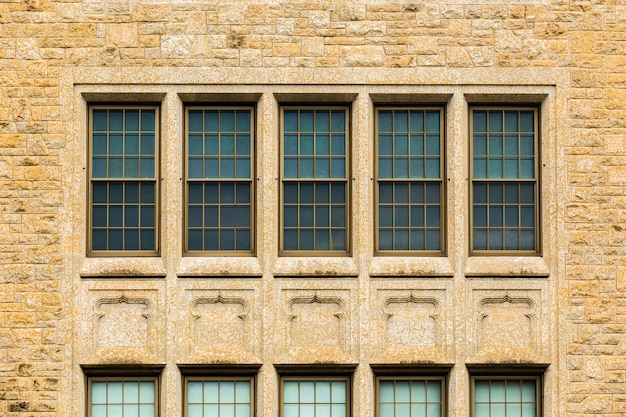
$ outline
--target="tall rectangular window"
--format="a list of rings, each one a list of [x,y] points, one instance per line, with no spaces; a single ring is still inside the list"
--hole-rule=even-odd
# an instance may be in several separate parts
[[[442,417],[444,412],[444,399],[443,378],[405,377],[378,377],[377,382],[377,417]]]
[[[254,379],[250,377],[238,378],[226,377],[222,378],[192,377],[187,377],[186,382],[185,407],[185,417],[252,417],[254,414],[254,406],[253,402],[254,394]]]
[[[300,252],[335,253],[348,251],[349,230],[348,226],[349,194],[348,175],[349,169],[348,144],[348,120],[349,112],[347,107],[333,107],[297,108],[285,107],[281,109],[282,189],[282,208],[281,212],[282,230],[281,248],[283,252]]]
[[[253,109],[248,107],[221,108],[189,107],[186,114],[186,177],[187,181],[186,198],[186,252],[250,253],[253,249],[253,168],[254,164],[253,157]]]
[[[281,402],[281,417],[348,417],[350,405],[349,400],[349,378],[297,378],[285,377],[282,379]]]
[[[133,254],[148,254],[157,252],[157,198],[158,148],[157,144],[158,130],[158,109],[154,107],[126,106],[91,106],[89,122],[89,146],[90,214],[88,248],[90,253]]]
[[[473,380],[473,393],[472,397],[473,411],[473,417],[539,417],[541,414],[539,397],[540,381],[538,377],[518,378],[507,378],[475,377]]]
[[[471,220],[471,248],[474,253],[497,251],[501,253],[509,252],[534,254],[539,252],[538,220],[539,216],[538,123],[538,111],[534,108],[523,108],[497,109],[476,107],[471,110],[472,155],[471,184],[472,213]]]
[[[379,253],[423,251],[441,253],[443,246],[442,222],[444,217],[442,204],[444,167],[442,155],[443,145],[443,110],[439,108],[379,108],[376,113],[377,185],[376,248]]]
[[[158,415],[157,386],[157,378],[106,378],[94,377],[88,379],[88,417],[155,417]]]

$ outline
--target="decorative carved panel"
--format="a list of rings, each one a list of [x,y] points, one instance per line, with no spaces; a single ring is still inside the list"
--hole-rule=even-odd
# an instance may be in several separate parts
[[[190,341],[193,348],[201,350],[205,349],[226,348],[238,347],[249,350],[249,307],[245,298],[233,296],[224,296],[220,292],[214,297],[199,297],[192,300],[191,311],[192,317]]]
[[[317,294],[309,297],[295,297],[290,299],[288,303],[289,311],[290,333],[289,331],[290,344],[298,346],[345,346],[345,303],[341,298],[335,297],[322,297]]]
[[[440,342],[438,339],[438,319],[440,306],[438,299],[431,297],[417,297],[412,293],[405,296],[397,296],[385,298],[383,311],[385,318],[385,344],[389,346],[435,346]]]
[[[97,343],[99,347],[119,347],[148,346],[151,322],[151,314],[153,307],[151,301],[145,298],[133,298],[124,295],[117,297],[101,298],[97,299],[95,308]]]
[[[479,346],[502,346],[535,348],[534,340],[535,312],[535,301],[528,297],[512,297],[507,294],[501,297],[488,297],[480,299],[479,308]]]

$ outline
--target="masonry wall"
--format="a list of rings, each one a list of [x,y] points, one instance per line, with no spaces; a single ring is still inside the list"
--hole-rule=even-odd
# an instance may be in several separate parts
[[[452,1],[446,2],[318,1],[74,1],[27,0],[0,2],[0,261],[3,284],[0,299],[0,414],[12,416],[86,416],[86,370],[161,368],[160,416],[182,416],[181,368],[211,365],[257,365],[257,416],[278,416],[280,367],[308,364],[353,366],[352,416],[374,416],[373,366],[405,365],[411,369],[437,369],[447,375],[448,416],[470,416],[469,376],[473,369],[540,369],[543,376],[543,416],[620,416],[626,412],[626,139],[626,4],[619,1]],[[159,104],[161,135],[160,254],[156,257],[87,257],[87,115],[89,103],[151,102]],[[249,257],[186,257],[182,255],[183,135],[185,104],[214,102],[253,103],[256,110],[256,253]],[[284,103],[349,103],[351,118],[351,252],[345,257],[279,257],[279,109]],[[541,255],[480,257],[468,255],[469,105],[502,103],[529,104],[539,107],[541,131]],[[446,254],[440,257],[376,256],[373,249],[374,108],[385,103],[437,105],[445,109],[446,147]],[[412,327],[418,329],[405,338],[392,329]],[[320,325],[318,334],[306,333],[311,322]]]

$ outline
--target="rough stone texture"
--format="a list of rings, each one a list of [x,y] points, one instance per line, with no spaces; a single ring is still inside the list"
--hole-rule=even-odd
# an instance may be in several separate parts
[[[543,416],[622,415],[626,412],[626,90],[626,5],[619,1],[510,0],[426,2],[355,0],[232,1],[178,0],[29,0],[0,2],[0,360],[0,416],[85,416],[84,365],[163,365],[160,416],[182,416],[179,364],[262,364],[257,386],[257,416],[277,416],[278,388],[274,364],[321,363],[359,364],[354,376],[352,416],[374,415],[372,364],[449,364],[448,416],[469,416],[467,365],[490,364],[494,367],[546,365],[543,392]],[[213,94],[260,97],[257,102],[256,255],[248,258],[181,257],[183,95],[209,103]],[[291,258],[278,256],[278,104],[275,93],[297,101],[337,101],[332,97],[351,97],[352,126],[352,251],[347,258]],[[86,217],[87,103],[131,100],[161,103],[161,252],[158,258],[86,258]],[[373,255],[373,96],[382,102],[441,104],[446,109],[447,219],[447,254],[442,257],[378,257]],[[541,105],[541,213],[542,257],[469,257],[467,249],[468,103],[535,103]]]

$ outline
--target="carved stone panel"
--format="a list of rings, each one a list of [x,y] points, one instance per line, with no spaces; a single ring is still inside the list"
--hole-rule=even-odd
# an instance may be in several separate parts
[[[502,346],[515,347],[536,348],[534,337],[536,332],[534,328],[536,319],[535,314],[535,301],[529,297],[512,297],[506,294],[501,297],[485,297],[480,300],[479,325],[479,346],[488,347],[488,346],[497,347]]]
[[[249,339],[249,309],[248,302],[244,297],[236,296],[227,296],[218,293],[213,296],[202,296],[194,298],[191,305],[190,346],[191,350],[199,351],[210,350],[239,349],[249,350],[250,346]]]
[[[152,314],[153,306],[151,301],[146,298],[137,297],[137,298],[122,295],[117,297],[106,297],[97,299],[95,307],[95,325],[97,346],[104,348],[148,346],[153,325]]]
[[[300,346],[339,346],[343,347],[345,344],[345,307],[344,302],[341,298],[335,297],[326,297],[317,294],[307,297],[294,297],[289,300],[289,320],[290,324],[289,341],[291,345]]]
[[[430,297],[417,297],[413,293],[403,296],[397,296],[385,298],[383,311],[385,316],[385,345],[390,346],[436,346],[439,342],[438,337],[437,322],[440,308],[438,299]]]

